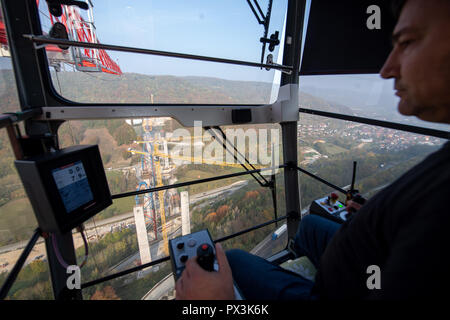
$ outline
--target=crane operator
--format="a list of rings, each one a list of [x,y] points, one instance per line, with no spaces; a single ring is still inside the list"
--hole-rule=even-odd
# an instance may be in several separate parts
[[[349,204],[359,210],[348,220],[341,225],[316,215],[308,215],[301,220],[295,239],[294,249],[299,256],[307,256],[317,268],[317,274],[313,282],[247,252],[236,249],[225,252],[218,243],[216,247],[219,272],[208,272],[199,267],[194,258],[188,260],[185,271],[176,283],[176,298],[193,300],[234,299],[233,279],[246,299],[288,300],[378,299],[443,298],[450,285],[450,260],[446,258],[450,244],[447,233],[450,229],[450,217],[447,202],[450,192],[450,142],[446,142],[437,152],[433,153],[369,200],[361,207],[354,203]],[[393,1],[397,9],[397,20],[392,36],[393,48],[380,72],[382,78],[395,80],[396,95],[400,97],[398,109],[401,114],[436,123],[450,124],[450,0],[404,0]],[[375,287],[368,285],[369,269],[374,266],[379,270],[379,282]]]

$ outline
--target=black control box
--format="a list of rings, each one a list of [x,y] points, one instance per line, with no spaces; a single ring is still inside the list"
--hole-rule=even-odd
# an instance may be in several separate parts
[[[40,229],[45,232],[67,233],[110,205],[112,201],[99,150],[97,145],[80,145],[66,148],[52,152],[15,161],[15,165],[35,213]]]
[[[311,203],[310,208],[310,214],[315,214],[326,218],[333,221],[341,224],[346,221],[348,217],[348,213],[344,204],[332,196],[326,196],[315,200]]]
[[[172,269],[175,279],[175,281],[179,279],[185,267],[185,263],[191,258],[197,256],[197,262],[204,270],[212,272],[220,270],[219,268],[216,257],[215,245],[208,230],[204,229],[197,232],[175,238],[169,240],[169,247]],[[243,295],[233,280],[234,293],[237,300],[244,300]]]
[[[172,270],[176,280],[181,276],[182,271],[184,270],[186,261],[191,258],[196,256],[198,257],[197,261],[206,271],[213,271],[218,269],[215,252],[215,247],[209,232],[207,229],[205,229],[194,233],[169,240],[169,248],[172,266]]]

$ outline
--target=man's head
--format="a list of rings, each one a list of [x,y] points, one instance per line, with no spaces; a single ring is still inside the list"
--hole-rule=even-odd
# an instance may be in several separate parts
[[[402,5],[398,20],[393,33],[393,49],[380,72],[383,78],[394,78],[396,94],[400,97],[399,112],[404,115],[414,115],[423,120],[435,122],[450,123],[450,0],[407,0],[400,1]]]

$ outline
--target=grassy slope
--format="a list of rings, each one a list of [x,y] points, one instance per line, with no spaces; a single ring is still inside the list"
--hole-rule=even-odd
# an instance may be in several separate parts
[[[0,224],[2,232],[0,232],[0,245],[28,239],[31,235],[33,231],[37,226],[37,222],[30,204],[27,198],[20,199],[14,200],[0,207]]]

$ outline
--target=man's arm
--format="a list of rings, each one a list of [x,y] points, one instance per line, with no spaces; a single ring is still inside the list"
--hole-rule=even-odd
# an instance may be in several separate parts
[[[200,267],[196,260],[198,258],[196,257],[190,259],[186,262],[186,266],[181,276],[176,283],[176,300],[235,300],[231,269],[225,254],[220,244],[216,244],[216,256],[218,263],[220,269],[216,272],[212,272],[206,271]]]

